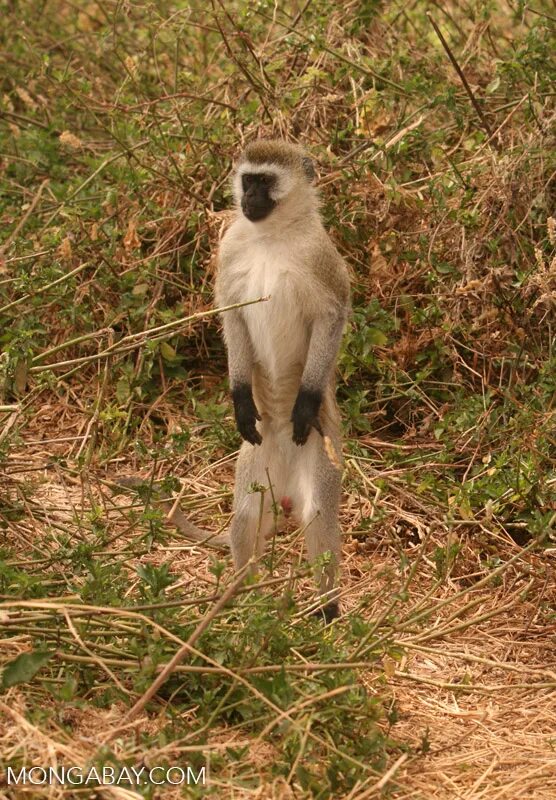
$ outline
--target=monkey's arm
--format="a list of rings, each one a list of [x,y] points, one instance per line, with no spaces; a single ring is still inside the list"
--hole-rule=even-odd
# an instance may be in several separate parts
[[[293,423],[293,440],[297,445],[302,445],[306,442],[312,426],[323,435],[318,415],[325,389],[336,361],[343,330],[346,320],[346,313],[343,308],[333,310],[315,319],[313,323],[307,358],[302,376],[300,388],[294,406],[291,419]]]
[[[228,356],[229,377],[236,421],[237,426],[242,438],[254,445],[261,444],[262,439],[256,428],[256,421],[260,416],[255,405],[252,392],[253,350],[247,327],[238,308],[222,314],[224,333]]]

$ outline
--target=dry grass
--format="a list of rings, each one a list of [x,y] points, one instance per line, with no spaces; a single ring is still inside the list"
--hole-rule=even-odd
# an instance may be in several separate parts
[[[390,713],[396,708],[396,722],[382,725],[394,740],[404,742],[408,753],[392,760],[393,771],[384,784],[395,798],[453,798],[506,800],[552,798],[555,784],[554,728],[556,676],[553,623],[547,622],[556,594],[551,552],[523,552],[500,527],[476,526],[497,543],[496,550],[502,565],[499,578],[484,582],[485,572],[470,525],[452,525],[450,530],[434,508],[415,508],[410,497],[386,492],[380,502],[386,513],[372,537],[362,542],[348,537],[362,498],[348,494],[345,499],[346,540],[342,587],[344,613],[358,613],[370,620],[380,620],[387,611],[396,622],[380,626],[390,649],[382,656],[382,669],[359,667],[358,677],[373,695],[389,697]],[[144,715],[127,724],[126,737],[113,739],[121,724],[126,705],[116,702],[104,711],[92,708],[64,712],[61,723],[32,724],[27,717],[32,700],[16,687],[3,696],[1,748],[6,760],[15,753],[28,765],[86,764],[101,745],[111,740],[121,761],[140,757],[143,763],[158,764],[161,754],[178,764],[195,746],[176,742],[146,750],[129,735],[132,731],[156,733],[166,727],[165,713]],[[20,536],[23,551],[27,535],[37,539],[54,524],[71,527],[78,538],[84,534],[75,524],[76,514],[83,519],[90,506],[85,497],[111,498],[92,475],[84,480],[51,469],[49,458],[72,445],[59,443],[54,445],[32,445],[11,454],[11,490],[31,473],[37,484],[26,521],[13,526],[11,536]],[[130,572],[138,562],[160,563],[170,559],[181,590],[194,584],[210,593],[214,585],[207,554],[184,549],[183,540],[172,539],[147,556],[128,560]],[[231,476],[231,463],[212,469],[198,463],[200,478],[189,472],[190,497],[203,508],[225,474]],[[226,780],[219,776],[222,796],[238,798],[295,797],[282,780],[264,779],[261,788],[242,792],[234,784],[233,768]],[[5,604],[3,609],[15,623],[21,614],[30,621],[43,618],[44,608],[60,607],[73,599],[60,600]],[[448,575],[439,580],[432,554],[448,540],[461,544],[460,554]],[[18,632],[0,641],[3,660],[8,661],[31,647],[33,635]],[[264,777],[274,746],[261,741],[248,750],[253,771]],[[216,728],[211,735],[210,750],[240,747],[250,740]],[[345,796],[346,800],[380,796],[380,779],[369,777]],[[124,525],[116,509],[129,503],[119,496],[113,510],[105,506],[116,532]],[[404,585],[408,599],[398,604],[399,614],[392,615],[392,599]],[[100,795],[119,798],[136,796],[113,786]],[[101,477],[113,477],[129,466],[120,461]],[[113,546],[125,554],[130,542],[125,533]],[[49,790],[44,796],[69,798],[67,791]],[[213,498],[210,525],[221,510]],[[352,654],[354,662],[366,660],[364,652]],[[409,581],[409,567],[418,561],[418,568]],[[409,558],[404,567],[399,566],[402,551]],[[381,479],[380,469],[374,470],[373,481]],[[413,619],[428,608],[426,619]],[[181,796],[167,789],[163,797]],[[62,433],[52,425],[50,435]],[[29,429],[30,441],[38,434]],[[42,430],[42,415],[37,415]]]

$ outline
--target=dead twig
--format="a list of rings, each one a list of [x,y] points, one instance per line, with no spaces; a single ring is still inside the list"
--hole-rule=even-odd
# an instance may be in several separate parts
[[[485,131],[490,139],[492,139],[492,132],[488,123],[478,102],[475,97],[462,69],[461,68],[439,27],[429,12],[427,12],[427,16],[452,64],[457,73],[474,108]]]

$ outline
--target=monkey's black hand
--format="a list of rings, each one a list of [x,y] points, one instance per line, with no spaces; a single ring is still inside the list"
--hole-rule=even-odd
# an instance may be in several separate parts
[[[254,402],[251,387],[247,384],[241,384],[233,389],[232,396],[237,427],[243,439],[254,445],[262,443],[262,438],[256,428],[256,421],[261,419]]]
[[[322,401],[322,394],[318,391],[301,388],[298,394],[292,413],[291,420],[293,423],[293,441],[298,445],[302,445],[306,443],[308,436],[313,426],[322,436],[323,434],[318,416],[319,409]]]

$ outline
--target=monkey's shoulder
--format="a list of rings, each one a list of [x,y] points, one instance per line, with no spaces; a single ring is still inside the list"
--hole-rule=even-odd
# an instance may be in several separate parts
[[[322,235],[314,242],[311,256],[307,262],[315,280],[325,292],[332,296],[336,302],[345,307],[349,306],[350,300],[350,282],[348,269],[346,263],[323,228]]]

